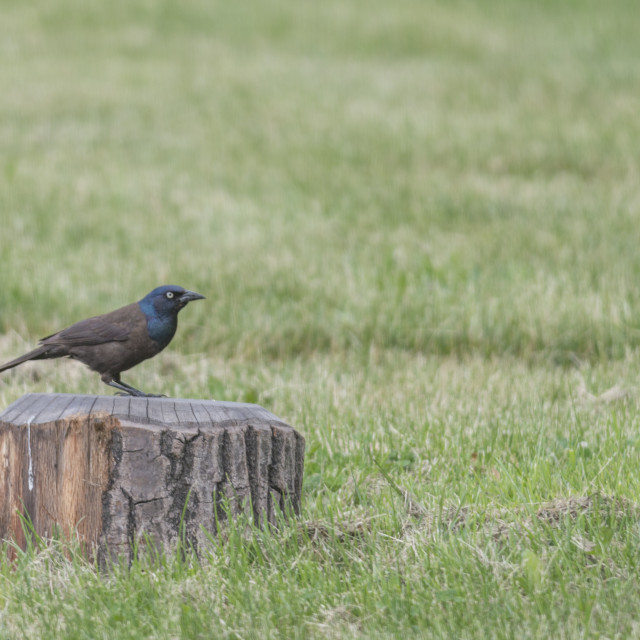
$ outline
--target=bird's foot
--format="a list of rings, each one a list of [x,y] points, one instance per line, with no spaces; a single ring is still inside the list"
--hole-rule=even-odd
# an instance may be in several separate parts
[[[168,398],[168,396],[161,394],[156,394],[136,393],[118,392],[114,394],[115,396],[130,397],[136,397],[157,398]]]
[[[125,383],[118,378],[104,380],[104,377],[103,380],[106,384],[119,390],[120,391],[114,395],[124,396],[143,397],[168,397],[164,395],[148,394]]]

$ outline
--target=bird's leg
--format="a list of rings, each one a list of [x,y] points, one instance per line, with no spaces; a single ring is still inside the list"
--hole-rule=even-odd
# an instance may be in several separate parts
[[[154,394],[147,394],[143,392],[120,380],[119,376],[115,377],[109,380],[102,379],[106,384],[122,391],[126,395],[138,397],[167,397],[163,396]]]
[[[111,386],[125,392],[118,395],[127,395],[139,397],[145,397],[147,394],[130,386],[123,383],[112,380],[105,383],[110,386]]]

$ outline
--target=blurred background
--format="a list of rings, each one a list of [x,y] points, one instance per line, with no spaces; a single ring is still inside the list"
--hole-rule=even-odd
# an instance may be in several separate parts
[[[640,118],[638,16],[631,1],[612,11],[600,3],[450,2],[251,2],[66,2],[3,5],[0,43],[0,252],[0,330],[31,341],[78,320],[138,299],[158,284],[174,283],[203,292],[209,300],[183,313],[176,348],[232,358],[289,358],[316,352],[369,353],[369,349],[398,349],[435,354],[504,354],[566,362],[574,354],[581,358],[621,357],[638,339],[638,241]],[[13,356],[14,343],[0,342],[2,355]]]

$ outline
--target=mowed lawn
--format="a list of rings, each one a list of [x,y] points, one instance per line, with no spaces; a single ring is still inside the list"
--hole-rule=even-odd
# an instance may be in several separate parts
[[[0,4],[0,363],[31,349],[38,339],[80,319],[135,301],[159,284],[176,283],[208,296],[182,312],[177,337],[164,353],[132,370],[125,379],[136,387],[172,396],[258,402],[301,431],[307,444],[302,515],[277,531],[229,530],[199,561],[187,553],[99,573],[69,541],[56,541],[0,562],[0,638],[586,638],[640,637],[640,39],[640,13],[634,0],[548,2],[435,0],[290,2],[118,1],[106,3],[66,1]],[[0,375],[0,409],[27,392],[111,393],[98,377],[75,362],[31,363]]]

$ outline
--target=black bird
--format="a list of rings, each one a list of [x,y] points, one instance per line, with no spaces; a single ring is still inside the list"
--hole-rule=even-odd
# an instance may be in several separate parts
[[[92,370],[100,374],[103,382],[129,395],[136,396],[150,396],[120,380],[120,374],[143,361],[156,355],[168,345],[176,332],[178,312],[192,300],[205,299],[202,295],[175,285],[165,285],[156,288],[139,301],[106,314],[89,318],[40,340],[40,346],[27,354],[0,366],[0,372],[14,367],[29,360],[56,358],[68,356],[85,364]]]

